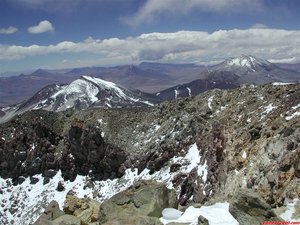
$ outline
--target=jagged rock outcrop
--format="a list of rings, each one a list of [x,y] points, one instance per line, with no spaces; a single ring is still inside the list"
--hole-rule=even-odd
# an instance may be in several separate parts
[[[65,179],[70,180],[74,180],[77,174],[87,175],[91,172],[97,180],[119,177],[125,172],[119,169],[127,157],[123,149],[117,146],[105,142],[101,135],[101,131],[92,126],[86,126],[84,122],[75,118],[66,134],[63,133],[60,122],[66,119],[67,114],[59,115],[44,111],[37,111],[39,112],[25,114],[23,119],[18,117],[0,128],[0,133],[6,133],[11,135],[6,135],[5,140],[1,139],[0,148],[0,176],[4,178],[11,177],[15,184],[22,182],[20,178],[42,173],[46,179],[45,184],[56,174],[57,170],[61,169]]]
[[[267,204],[261,196],[257,193],[250,189],[238,189],[234,194],[231,200],[230,206],[229,210],[231,213],[237,220],[239,224],[248,225],[259,225],[265,221],[284,221],[278,217],[272,209],[269,204]]]
[[[75,119],[72,123],[68,134],[66,148],[62,155],[60,163],[60,167],[66,179],[74,180],[77,174],[88,175],[91,170],[96,179],[103,180],[110,178],[112,179],[116,177],[120,177],[124,174],[119,169],[126,159],[126,155],[123,149],[113,145],[105,143],[105,142],[101,135],[101,130],[97,129],[93,126],[85,126],[84,121]]]
[[[63,209],[66,214],[75,216],[80,219],[82,225],[85,225],[98,221],[99,213],[100,203],[94,200],[83,198],[85,199],[80,199],[75,196],[71,195],[67,195],[65,200]]]
[[[5,141],[0,143],[0,175],[5,178],[8,177],[13,178],[13,183],[18,183],[18,178],[21,176],[27,177],[28,176],[32,176],[39,173],[43,173],[45,177],[51,177],[51,170],[58,170],[58,160],[55,155],[57,146],[62,138],[59,127],[56,127],[58,118],[55,114],[45,112],[41,112],[38,117],[36,116],[32,117],[28,115],[24,119],[16,118],[0,128],[0,133]]]

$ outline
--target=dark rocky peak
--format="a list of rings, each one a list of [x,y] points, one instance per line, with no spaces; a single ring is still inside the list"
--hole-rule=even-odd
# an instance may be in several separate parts
[[[52,75],[52,73],[46,70],[42,69],[38,69],[29,75],[34,76],[47,76]]]
[[[81,68],[75,68],[65,73],[65,74],[70,75],[75,75],[92,74],[96,74],[105,70],[107,68],[103,67],[83,67]]]

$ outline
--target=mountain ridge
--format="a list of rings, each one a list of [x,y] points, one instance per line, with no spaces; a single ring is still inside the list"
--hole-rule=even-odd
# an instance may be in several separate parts
[[[54,112],[41,110],[29,111],[5,123],[0,125],[0,180],[3,196],[0,206],[0,222],[6,225],[13,219],[27,225],[38,217],[42,205],[48,204],[52,199],[62,202],[67,193],[97,200],[101,202],[141,179],[157,180],[174,189],[179,203],[185,207],[196,203],[205,204],[216,201],[228,201],[233,191],[242,188],[254,191],[267,203],[263,204],[273,210],[284,206],[286,202],[296,199],[298,195],[300,174],[299,161],[300,132],[299,128],[300,104],[300,84],[288,84],[277,83],[264,85],[245,85],[241,88],[230,90],[214,89],[193,97],[166,101],[153,107],[133,108],[96,109]],[[26,201],[31,195],[35,196],[32,201]],[[42,191],[41,186],[48,190]]]

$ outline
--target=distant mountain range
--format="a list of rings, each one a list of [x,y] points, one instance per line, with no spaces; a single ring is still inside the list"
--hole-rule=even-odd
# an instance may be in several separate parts
[[[221,89],[230,89],[239,87],[243,84],[263,84],[275,82],[288,82],[295,83],[300,81],[300,73],[289,69],[280,68],[280,67],[265,60],[256,58],[252,56],[241,55],[243,56],[228,59],[217,65],[211,67],[199,74],[199,79],[193,81],[185,84],[175,86],[159,92],[156,95],[163,99],[171,99],[179,97],[185,97],[198,94],[207,90],[216,88]]]
[[[188,82],[196,78],[203,67],[197,66],[192,64],[187,66],[181,65],[168,65],[166,69],[161,70],[156,67],[159,64],[143,63],[137,66],[131,65],[111,67],[107,68],[101,67],[95,67],[77,68],[63,73],[50,71],[39,69],[32,73],[27,75],[22,74],[18,76],[6,77],[0,78],[0,106],[4,107],[10,105],[23,101],[29,98],[38,91],[44,87],[51,84],[64,84],[69,83],[79,78],[83,75],[87,75],[107,80],[113,82],[130,89],[138,89],[144,92],[152,93],[181,83]],[[162,68],[166,66],[161,63]],[[150,69],[152,65],[153,69]],[[182,69],[178,69],[179,66]]]
[[[289,63],[277,63],[276,65],[281,68],[291,70],[300,72],[300,63],[291,64]]]
[[[138,65],[130,65],[110,67],[91,67],[77,68],[68,70],[54,71],[39,69],[30,74],[26,75],[22,74],[18,76],[0,78],[0,107],[4,107],[24,101],[28,99],[47,85],[55,84],[60,85],[70,83],[84,75],[102,79],[112,82],[131,90],[140,90],[140,92],[155,93],[161,100],[192,95],[214,88],[235,88],[245,83],[260,84],[275,82],[299,82],[300,78],[299,65],[277,64],[273,64],[265,60],[256,58],[252,56],[243,55],[238,57],[228,59],[218,65],[206,67],[193,64],[165,64],[144,62]]]

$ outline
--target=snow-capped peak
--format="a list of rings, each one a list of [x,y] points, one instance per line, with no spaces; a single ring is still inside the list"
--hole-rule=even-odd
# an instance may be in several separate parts
[[[60,90],[55,93],[39,103],[35,108],[36,109],[41,108],[52,111],[61,111],[65,110],[69,108],[76,108],[83,109],[87,108],[91,106],[100,107],[117,107],[128,106],[153,105],[152,103],[142,98],[132,91],[131,91],[119,86],[112,82],[106,81],[102,79],[89,76],[85,75],[80,78],[67,85],[61,87]]]
[[[229,59],[225,61],[228,66],[249,67],[247,68],[255,69],[256,66],[264,66],[272,64],[266,60],[256,58],[252,56],[245,55],[241,55],[241,56]]]
[[[11,109],[7,109],[2,113],[2,117],[0,117],[0,123],[8,120],[14,116],[23,113],[27,111],[41,109],[49,111],[64,111],[70,108],[76,109],[99,108],[108,108],[131,107],[148,107],[160,102],[160,99],[153,95],[137,91],[133,91],[117,85],[112,82],[106,81],[102,79],[84,75],[80,78],[66,85],[51,85],[47,86],[38,92],[27,101]]]
[[[213,67],[212,70],[223,71],[228,71],[233,72],[238,75],[244,75],[250,73],[264,71],[270,71],[276,68],[276,66],[266,60],[257,58],[253,56],[249,55],[241,55],[241,56],[230,58],[219,64]]]
[[[118,97],[123,98],[127,98],[127,97],[123,90],[115,84],[115,83],[103,80],[102,79],[88,76],[82,76],[82,80],[83,79],[87,81],[88,81],[97,86],[101,89],[107,90],[111,90],[115,92]]]

